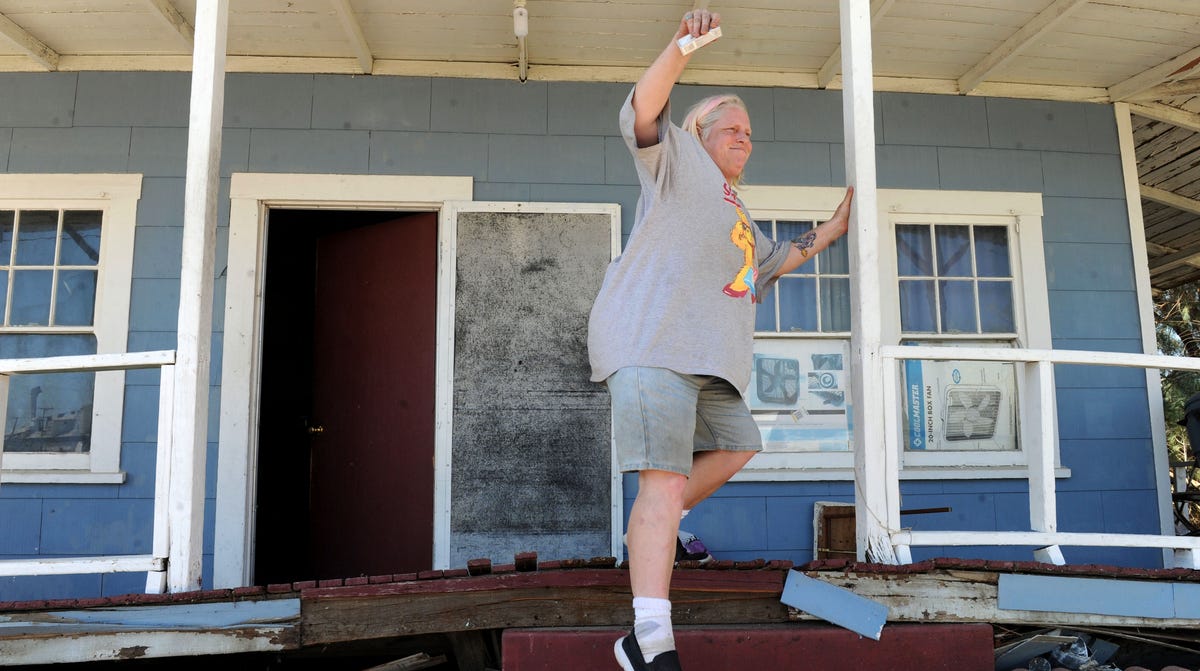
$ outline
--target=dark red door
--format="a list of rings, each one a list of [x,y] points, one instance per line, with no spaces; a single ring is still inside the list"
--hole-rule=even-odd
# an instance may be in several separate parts
[[[311,416],[310,544],[313,567],[319,579],[410,572],[432,568],[434,453],[437,215],[417,212],[397,219],[319,236],[316,246],[315,314],[313,336],[313,405]]]

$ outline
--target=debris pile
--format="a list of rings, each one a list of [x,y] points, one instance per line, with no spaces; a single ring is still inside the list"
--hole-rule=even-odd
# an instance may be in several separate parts
[[[1200,638],[1192,631],[1181,634],[1159,631],[1151,633],[1109,629],[1070,630],[1062,629],[1046,629],[1019,634],[998,632],[997,639],[1007,639],[995,649],[995,671],[1197,671],[1200,667]],[[1121,645],[1108,639],[1122,639]]]

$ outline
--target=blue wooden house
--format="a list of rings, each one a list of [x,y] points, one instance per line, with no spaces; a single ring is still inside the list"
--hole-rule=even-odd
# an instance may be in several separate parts
[[[0,368],[7,393],[0,492],[0,602],[188,590],[460,567],[474,558],[622,556],[621,529],[637,484],[612,468],[605,389],[587,381],[586,316],[602,273],[631,229],[639,186],[615,119],[633,81],[666,43],[686,3],[461,0],[450,2],[100,0],[88,3],[0,3]],[[748,395],[768,448],[686,521],[718,558],[809,561],[820,548],[822,509],[855,505],[857,556],[897,563],[942,556],[1142,567],[1198,566],[1196,540],[1174,535],[1162,406],[1151,309],[1154,293],[1198,278],[1200,188],[1195,180],[1200,9],[1186,0],[949,2],[830,0],[818,2],[736,2],[722,8],[724,37],[697,53],[672,101],[676,123],[690,102],[730,89],[746,99],[756,132],[743,198],[766,233],[791,238],[830,215],[848,182],[859,190],[852,234],[780,284],[759,311],[755,366]],[[528,35],[514,29],[513,11],[528,13]]]

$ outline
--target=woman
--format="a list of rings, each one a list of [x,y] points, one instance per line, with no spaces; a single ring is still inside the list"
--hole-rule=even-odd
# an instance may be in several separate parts
[[[635,622],[633,631],[616,642],[614,653],[625,671],[679,669],[670,619],[669,584],[679,547],[679,520],[734,475],[761,447],[761,436],[740,393],[748,385],[751,366],[755,306],[778,277],[794,269],[847,232],[852,188],[831,219],[794,241],[777,243],[762,235],[736,193],[752,149],[750,116],[743,102],[732,94],[703,99],[689,111],[682,128],[670,124],[669,94],[690,59],[675,44],[686,35],[699,36],[720,25],[720,15],[697,9],[684,15],[671,42],[640,78],[620,112],[621,131],[634,157],[642,190],[631,235],[622,255],[611,263],[592,311],[589,328],[589,349],[594,381],[605,381],[612,397],[615,450],[622,472],[639,472],[639,487],[628,524],[627,540]]]

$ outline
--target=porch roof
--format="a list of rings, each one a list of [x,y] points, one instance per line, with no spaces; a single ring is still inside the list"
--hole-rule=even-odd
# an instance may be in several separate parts
[[[1156,291],[1200,279],[1200,39],[1200,4],[1189,0],[872,0],[875,89],[884,91],[1128,103],[1132,110],[1151,282]],[[229,7],[228,72],[330,73],[518,79],[523,52],[529,79],[631,82],[656,55],[682,12],[693,6],[692,0],[604,0],[515,0],[529,11],[529,35],[522,46],[512,32],[514,0],[238,0]],[[197,0],[0,0],[0,73],[98,70],[189,71]],[[726,37],[701,51],[685,74],[684,82],[835,89],[841,87],[838,0],[732,0],[711,7],[722,13]]]

